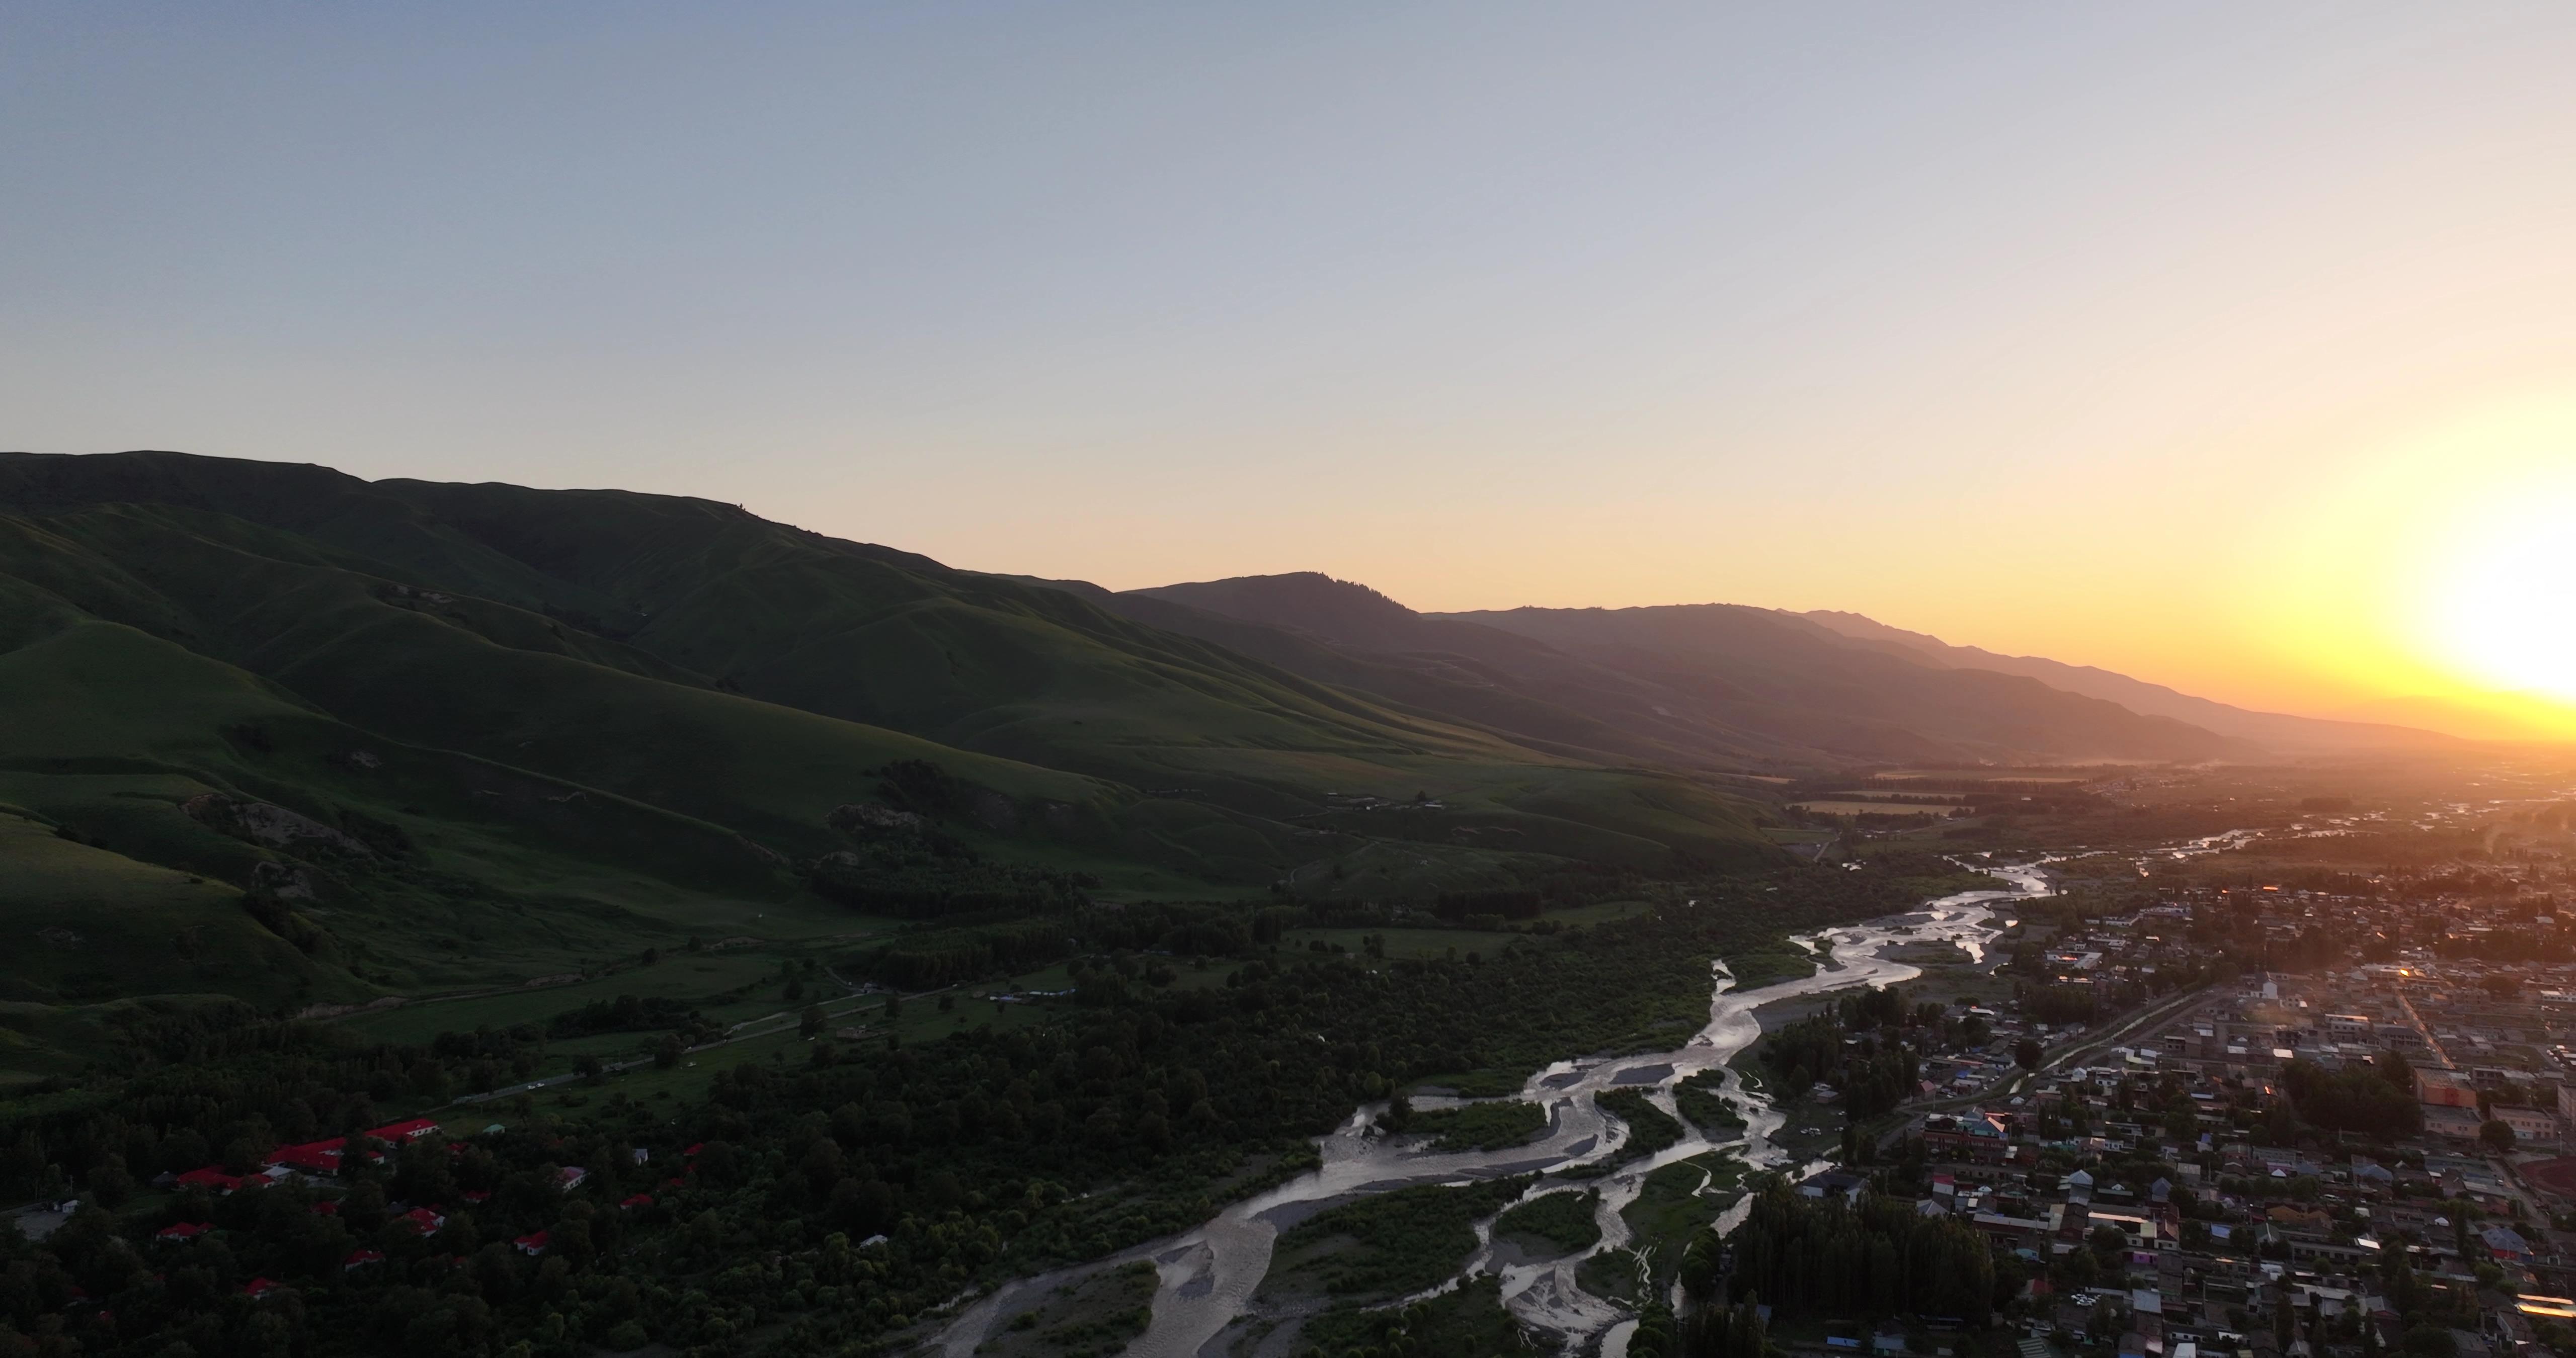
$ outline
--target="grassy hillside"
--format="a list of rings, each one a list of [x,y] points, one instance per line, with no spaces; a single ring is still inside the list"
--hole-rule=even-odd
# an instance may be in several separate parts
[[[958,572],[901,552],[821,538],[706,502],[601,492],[361,482],[326,471],[153,454],[76,460],[0,455],[0,793],[15,822],[0,857],[30,890],[22,934],[73,908],[115,921],[114,945],[0,956],[0,1001],[26,1005],[13,1032],[57,1060],[71,1005],[112,1026],[117,1005],[156,995],[220,992],[271,1010],[453,992],[583,972],[697,936],[816,940],[891,928],[890,914],[1029,910],[1078,892],[1147,895],[1425,899],[1447,888],[1506,886],[1578,864],[1653,874],[1773,862],[1745,804],[1673,774],[1616,768],[1526,747],[1489,728],[1296,676],[1213,643],[1144,626],[1065,592]]]

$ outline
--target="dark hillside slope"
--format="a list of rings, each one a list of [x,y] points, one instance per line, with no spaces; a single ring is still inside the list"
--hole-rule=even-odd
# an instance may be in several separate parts
[[[1454,842],[1453,831],[1508,827],[1527,851],[1598,853],[1605,830],[1639,863],[1678,850],[1705,861],[1768,856],[1742,803],[1656,775],[1603,769],[1284,672],[1204,641],[1142,626],[1065,592],[957,571],[908,553],[825,538],[710,502],[614,492],[360,481],[326,469],[139,453],[83,459],[0,454],[0,506],[18,510],[26,580],[63,576],[83,608],[264,675],[328,711],[395,737],[496,759],[797,846],[868,769],[893,758],[926,757],[1009,791],[998,820],[1016,833],[1065,820],[1062,805],[1128,853],[1223,881],[1262,881],[1314,850],[1283,819],[1326,814],[1329,793],[1438,793],[1454,816],[1407,820],[1405,836]],[[1680,813],[1633,817],[1639,793]]]
[[[1460,655],[1361,650],[1297,628],[1237,617],[1166,598],[1154,591],[1114,592],[1086,582],[1014,577],[1028,583],[1075,593],[1107,611],[1160,630],[1201,639],[1301,677],[1374,696],[1407,713],[1498,732],[1519,743],[1553,753],[1595,761],[1644,761],[1681,766],[1705,763],[1712,752],[1691,744],[1629,729],[1534,695],[1510,672]]]
[[[1852,612],[1814,611],[1800,616],[1855,640],[1895,647],[1910,657],[1943,667],[1986,670],[2034,678],[2058,689],[2115,702],[2138,713],[2188,722],[2221,735],[2258,743],[2278,751],[2295,754],[2433,748],[2457,745],[2455,738],[2403,726],[2310,718],[2251,710],[2199,697],[2097,667],[2074,665],[2041,657],[2004,655],[1977,647],[1952,645],[1930,635],[1896,628]]]
[[[1719,768],[1828,765],[1849,756],[1791,738],[1710,719],[1652,681],[1617,671],[1508,630],[1415,612],[1364,586],[1309,572],[1148,588],[1117,595],[1128,607],[1181,606],[1311,638],[1379,666],[1414,671],[1458,686],[1489,691],[1519,707],[1523,724],[1495,723],[1520,734],[1533,722],[1590,722],[1618,733],[1630,748],[1671,752],[1663,757]],[[1928,757],[1939,748],[1925,741],[1919,754]]]
[[[1802,618],[1765,609],[1715,604],[1622,609],[1524,609],[1456,615],[1539,640],[1614,669],[1654,679],[1720,719],[1789,733],[1829,748],[1866,750],[1891,730],[1908,731],[1990,758],[2195,760],[2241,752],[2242,745],[2172,718],[2143,716],[2106,700],[2067,693],[2027,677],[1939,667],[1859,645]]]

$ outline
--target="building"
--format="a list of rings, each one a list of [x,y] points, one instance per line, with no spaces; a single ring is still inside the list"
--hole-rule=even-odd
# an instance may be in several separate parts
[[[1953,1116],[1934,1115],[1925,1120],[1922,1136],[1926,1157],[1938,1161],[1965,1161],[1979,1163],[2001,1163],[2012,1156],[2011,1136],[1999,1115],[1982,1112],[1969,1112]]]
[[[2490,1116],[2506,1123],[2515,1133],[2517,1146],[2556,1147],[2563,1140],[2562,1125],[2557,1115],[2547,1110],[2497,1105],[2490,1108]]]
[[[2477,1107],[2476,1091],[2452,1072],[2418,1068],[2413,1074],[2419,1103],[2429,1107],[2463,1108],[2473,1110]]]

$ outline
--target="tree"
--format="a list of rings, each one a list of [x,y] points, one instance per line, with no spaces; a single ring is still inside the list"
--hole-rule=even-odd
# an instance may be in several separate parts
[[[2497,1118],[2483,1123],[2479,1130],[2479,1142],[2491,1152],[2501,1154],[2511,1151],[2516,1143],[2516,1134],[2511,1125]]]
[[[2457,1341],[2447,1328],[2427,1323],[2414,1326],[2405,1332],[2401,1346],[2404,1352],[2412,1358],[2455,1358],[2457,1351]]]
[[[799,1028],[800,1036],[810,1038],[817,1036],[822,1032],[826,1024],[825,1013],[819,1004],[806,1006],[800,1017]]]
[[[674,1068],[679,1064],[685,1053],[685,1045],[677,1034],[666,1034],[656,1044],[653,1057],[655,1068],[666,1070]]]
[[[2044,1058],[2044,1049],[2036,1039],[2025,1037],[2017,1042],[2014,1049],[2014,1057],[2016,1064],[2027,1070],[2037,1070]]]

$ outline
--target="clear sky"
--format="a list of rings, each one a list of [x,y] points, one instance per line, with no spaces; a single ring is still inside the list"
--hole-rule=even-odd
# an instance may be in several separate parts
[[[69,453],[148,447],[331,464],[356,473],[686,492],[972,567],[1137,585],[1302,568],[1362,580],[1423,609],[1716,601],[1855,610],[1961,642],[2099,664],[2230,700],[2309,711],[2499,687],[2576,692],[2576,7],[2549,4],[995,5],[182,5],[12,4],[0,76],[0,446]]]

